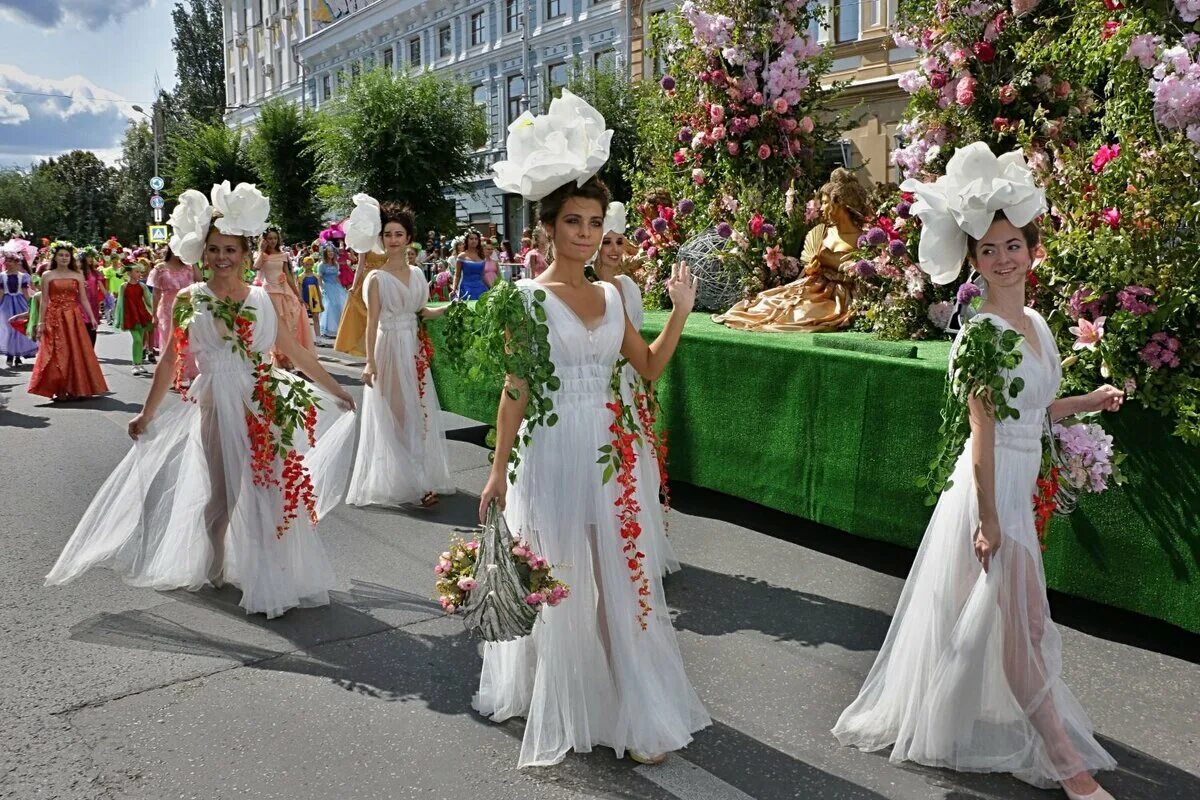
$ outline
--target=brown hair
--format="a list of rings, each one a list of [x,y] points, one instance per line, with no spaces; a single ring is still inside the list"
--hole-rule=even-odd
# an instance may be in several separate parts
[[[412,242],[415,236],[416,228],[415,216],[409,208],[388,200],[380,205],[381,229],[390,223],[399,223],[405,229],[409,242]]]
[[[565,202],[574,197],[599,201],[602,212],[607,209],[611,198],[609,189],[598,175],[590,178],[582,186],[578,186],[572,181],[555,190],[543,198],[538,204],[538,221],[544,225],[553,225]]]
[[[248,254],[251,252],[251,247],[249,238],[244,235],[235,235],[235,238],[239,239],[244,252]],[[215,225],[211,225],[205,239],[205,244],[207,244],[208,240],[214,232],[220,234],[220,232]],[[214,220],[218,217],[214,216]]]
[[[1039,221],[1034,220],[1019,229],[1029,249],[1032,250],[1041,243],[1041,233]],[[968,234],[968,254],[971,259],[977,258],[976,250],[980,241]],[[1001,220],[1008,220],[1004,211],[998,211],[994,216],[991,224]]]
[[[844,168],[837,168],[831,173],[829,181],[820,189],[820,194],[827,196],[832,202],[845,208],[855,222],[861,226],[873,215],[869,191],[852,172]]]

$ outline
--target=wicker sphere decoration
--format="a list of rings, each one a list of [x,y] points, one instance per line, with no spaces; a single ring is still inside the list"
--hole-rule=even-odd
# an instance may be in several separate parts
[[[735,277],[731,276],[720,259],[720,253],[730,247],[730,240],[721,237],[714,228],[709,228],[687,240],[679,249],[678,259],[687,263],[693,275],[699,279],[695,309],[700,311],[723,312],[741,299],[741,288]]]

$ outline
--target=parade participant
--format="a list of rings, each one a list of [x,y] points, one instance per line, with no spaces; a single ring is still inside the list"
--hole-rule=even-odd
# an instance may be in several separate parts
[[[286,256],[279,251],[279,232],[274,228],[268,228],[261,237],[259,253],[254,265],[256,275],[255,284],[265,287],[274,305],[281,329],[295,337],[302,347],[315,355],[316,351],[307,315]],[[276,366],[289,370],[292,364],[281,350],[272,355]]]
[[[3,298],[0,302],[0,352],[5,355],[7,368],[23,365],[23,358],[30,358],[36,355],[38,345],[28,336],[9,325],[12,318],[29,312],[29,299],[33,293],[31,277],[26,269],[29,244],[26,240],[13,238],[0,249],[0,255],[3,259],[4,275]],[[34,333],[26,324],[26,333]]]
[[[385,255],[386,261],[366,278],[364,292],[367,309],[366,340],[366,364],[363,372],[364,392],[358,450],[346,502],[356,506],[417,504],[428,507],[438,503],[439,495],[453,493],[454,485],[449,474],[446,443],[437,394],[433,383],[428,350],[419,328],[421,319],[442,316],[447,308],[425,308],[430,293],[423,273],[408,262],[408,245],[417,228],[412,213],[393,203],[379,204],[367,194],[355,195],[356,208],[344,225],[348,244],[355,250]]]
[[[478,231],[471,229],[466,232],[462,251],[456,258],[455,282],[453,291],[456,296],[464,300],[476,300],[490,288],[484,279],[485,261],[481,237]]]
[[[87,326],[96,327],[97,322],[86,294],[86,285],[75,260],[73,245],[67,242],[55,242],[49,248],[52,266],[41,275],[41,289],[43,296],[36,333],[39,344],[37,358],[28,388],[30,393],[58,400],[71,400],[106,393],[108,389],[89,338]]]
[[[246,285],[242,273],[250,252],[248,238],[264,230],[270,202],[252,186],[243,183],[231,191],[228,182],[213,188],[212,204],[198,191],[186,190],[171,217],[171,248],[186,264],[202,261],[212,277],[178,292],[174,316],[181,333],[159,362],[143,410],[128,423],[134,446],[100,488],[45,581],[51,585],[67,583],[95,565],[112,568],[129,584],[163,590],[231,584],[241,589],[244,611],[275,617],[294,607],[325,605],[336,578],[316,532],[317,520],[340,500],[348,468],[354,422],[352,400],[309,351],[278,326],[274,303],[264,287]],[[177,352],[184,348],[194,354],[199,372],[186,399],[160,410],[175,375]],[[319,383],[319,387],[288,375],[280,388],[270,383],[268,353],[276,349]]]
[[[1061,677],[1062,643],[1048,607],[1041,552],[1032,505],[1042,461],[1041,441],[1047,415],[1053,420],[1084,412],[1117,411],[1124,394],[1110,385],[1083,396],[1057,398],[1062,376],[1055,338],[1042,316],[1026,306],[1025,285],[1034,262],[1044,257],[1037,219],[1047,209],[1044,190],[1036,184],[1019,150],[997,159],[983,142],[956,150],[943,177],[930,184],[910,179],[902,187],[918,196],[912,210],[923,222],[919,264],[941,284],[954,280],[966,259],[986,281],[986,302],[956,338],[949,380],[971,432],[931,518],[881,650],[858,697],[843,713],[832,731],[842,743],[872,751],[892,746],[891,759],[972,772],[1005,772],[1045,789],[1060,784],[1072,800],[1112,800],[1089,773],[1115,767],[1115,761],[1095,739],[1091,722]],[[1019,362],[1015,368],[978,368],[1008,332],[1018,333]],[[993,387],[1000,380],[1007,408],[998,408],[978,386]],[[957,370],[960,359],[972,366]]]
[[[363,295],[363,289],[366,277],[383,263],[383,256],[372,251],[357,254],[357,269],[352,271],[353,279],[337,329],[337,336],[334,347],[338,351],[358,356],[365,356],[365,337],[367,310]]]
[[[92,318],[98,322],[101,318],[106,294],[106,283],[98,268],[96,251],[91,248],[86,248],[78,254],[78,263],[85,282],[85,293],[89,302]],[[94,347],[97,336],[97,326],[88,327],[88,335]]]
[[[331,247],[324,247],[320,252],[320,262],[319,271],[324,307],[320,317],[322,333],[326,338],[337,338],[340,321],[345,309],[349,293],[339,280],[339,267],[336,261],[336,250]]]
[[[540,226],[533,234],[530,240],[532,244],[525,252],[522,260],[523,264],[522,274],[531,279],[535,279],[543,273],[547,267],[547,251],[549,247],[549,241]]]
[[[191,284],[201,282],[203,278],[198,267],[185,264],[169,246],[164,249],[161,262],[155,265],[150,272],[146,282],[153,290],[153,310],[155,322],[152,340],[160,352],[172,348],[174,327],[172,316],[175,299],[179,291]],[[196,371],[194,360],[188,353],[182,357],[182,377],[184,384],[188,383],[195,377]]]
[[[570,587],[570,600],[541,610],[531,635],[511,642],[484,644],[484,665],[473,707],[496,721],[526,717],[519,766],[556,764],[570,751],[587,752],[602,745],[646,763],[662,763],[668,753],[689,744],[693,732],[712,723],[685,673],[658,573],[650,567],[653,537],[639,541],[629,555],[623,549],[630,525],[653,526],[656,520],[643,512],[626,521],[621,482],[632,482],[641,508],[658,501],[646,495],[652,465],[628,459],[629,476],[604,482],[598,448],[612,445],[613,408],[612,374],[623,355],[644,378],[657,379],[672,356],[695,298],[696,284],[685,264],[675,266],[667,287],[674,306],[661,335],[649,346],[625,316],[619,291],[612,284],[588,282],[583,270],[600,245],[609,193],[596,174],[607,160],[610,135],[600,114],[566,89],[541,118],[526,114],[511,126],[506,149],[512,159],[493,165],[497,187],[539,202],[538,221],[555,244],[556,259],[536,281],[522,280],[517,284],[529,304],[542,303],[557,387],[548,393],[558,418],[555,425],[537,428],[530,443],[523,445],[510,496],[508,473],[511,447],[527,429],[521,425],[528,401],[526,385],[511,375],[500,398],[494,463],[480,499],[480,520],[493,502],[502,509],[510,531],[528,541]],[[546,138],[568,142],[571,151],[546,158]],[[527,161],[561,166],[533,171]]]
[[[132,336],[132,374],[140,376],[150,374],[143,365],[148,334],[154,325],[154,316],[152,310],[152,295],[150,289],[142,283],[142,272],[148,265],[144,259],[129,265],[126,269],[127,280],[118,297],[114,318],[114,325],[117,329],[128,331]]]
[[[312,325],[314,341],[321,338],[320,319],[324,309],[320,284],[320,279],[314,274],[314,260],[310,257],[305,257],[301,262],[301,273],[300,286],[302,299]]]
[[[636,282],[626,274],[626,236],[627,218],[625,204],[613,201],[608,207],[604,220],[604,234],[594,264],[596,275],[599,280],[616,286],[620,293],[626,316],[634,328],[640,331],[644,320],[644,309],[641,291]],[[661,478],[665,471],[665,454],[658,445],[666,436],[655,429],[651,385],[640,377],[629,363],[622,368],[622,396],[626,405],[636,409],[636,416],[642,442],[638,449],[638,460],[645,465],[655,465],[654,469],[647,469],[647,496],[658,499],[663,488]],[[650,503],[642,509],[647,514],[657,516],[655,524],[647,527],[647,533],[652,536],[664,534],[653,543],[653,551],[658,561],[657,568],[661,574],[680,570],[680,564],[666,536],[666,523],[661,514],[665,510],[660,503]]]

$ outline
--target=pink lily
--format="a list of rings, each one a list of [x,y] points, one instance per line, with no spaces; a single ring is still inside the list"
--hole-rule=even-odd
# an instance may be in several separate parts
[[[1073,346],[1074,350],[1088,349],[1094,351],[1104,334],[1104,324],[1107,317],[1101,316],[1092,322],[1080,317],[1077,325],[1069,328],[1070,333],[1076,336],[1076,341]]]

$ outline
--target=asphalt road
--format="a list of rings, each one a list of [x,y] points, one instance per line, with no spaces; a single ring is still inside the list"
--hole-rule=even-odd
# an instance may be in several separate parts
[[[99,570],[66,587],[43,589],[42,580],[96,489],[126,450],[125,423],[138,408],[150,381],[129,375],[127,336],[103,330],[98,345],[111,396],[60,406],[24,393],[29,371],[0,371],[0,446],[4,467],[0,538],[0,798],[288,798],[426,798],[563,799],[732,800],[985,798],[1014,800],[1055,797],[1008,778],[890,765],[886,756],[841,748],[828,732],[842,707],[854,696],[884,636],[911,555],[704,491],[678,485],[670,535],[685,567],[666,581],[687,669],[716,723],[662,767],[643,767],[603,750],[569,757],[557,768],[516,770],[521,722],[495,725],[469,708],[481,659],[457,619],[444,617],[432,601],[432,566],[452,530],[471,527],[487,464],[478,429],[462,419],[450,451],[459,491],[432,511],[337,509],[320,528],[342,584],[328,608],[293,611],[276,621],[242,614],[235,590],[159,593],[130,587]],[[1066,676],[1121,766],[1101,779],[1120,800],[1194,800],[1200,797],[1200,671],[1196,638],[1093,606],[1054,599],[1063,628]],[[330,362],[334,373],[357,393],[357,368]]]

